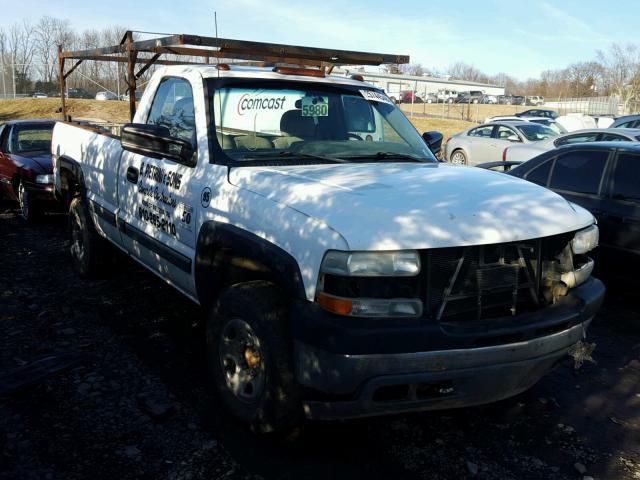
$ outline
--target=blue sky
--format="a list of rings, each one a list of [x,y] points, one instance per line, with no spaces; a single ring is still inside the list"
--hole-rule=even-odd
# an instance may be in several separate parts
[[[633,42],[637,34],[638,14],[634,2],[593,0],[537,1],[498,0],[416,1],[254,0],[128,0],[97,1],[93,0],[0,0],[0,26],[45,14],[69,19],[74,29],[99,28],[114,25],[149,31],[213,35],[213,11],[218,11],[218,28],[220,37],[411,55],[411,61],[442,70],[455,61],[464,61],[491,75],[503,71],[521,79],[538,76],[542,70],[561,68],[573,62],[593,59],[597,49],[606,49],[611,42]]]

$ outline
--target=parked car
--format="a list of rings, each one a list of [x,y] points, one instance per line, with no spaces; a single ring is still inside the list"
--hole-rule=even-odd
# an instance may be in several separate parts
[[[514,101],[514,97],[511,95],[498,95],[497,98],[499,104],[507,105],[511,105]]]
[[[617,117],[614,121],[608,128],[640,128],[640,115],[626,115],[628,116]]]
[[[37,219],[44,211],[54,210],[59,206],[55,200],[53,192],[53,170],[51,154],[51,143],[52,131],[55,124],[54,120],[16,120],[0,125],[0,196],[19,203],[22,216],[28,220]]]
[[[600,230],[599,245],[607,250],[640,254],[640,144],[629,142],[604,142],[600,143],[565,145],[555,150],[544,153],[513,169],[506,174],[527,180],[550,189],[560,194],[570,201],[587,209],[597,218]]]
[[[485,96],[482,91],[472,91],[466,92],[459,93],[457,98],[455,99],[455,103],[461,103],[466,104],[470,103],[475,104],[482,103],[482,101]]]
[[[95,99],[96,100],[104,101],[111,100],[118,100],[118,96],[115,93],[107,91],[101,91],[96,94]]]
[[[400,99],[399,103],[422,103],[423,99],[419,96],[418,96],[416,92],[409,90],[405,90],[400,92]]]
[[[429,104],[432,103],[437,103],[438,101],[436,94],[432,93],[428,93],[423,100],[424,102]]]
[[[512,104],[515,105],[525,105],[525,97],[523,96],[513,96],[512,99]]]
[[[489,123],[498,121],[503,122],[520,122],[522,121],[536,123],[550,127],[553,130],[559,135],[562,134],[567,133],[567,130],[560,124],[554,120],[546,117],[520,117],[513,115],[515,116],[500,116],[488,117],[485,119],[485,123]]]
[[[525,99],[525,104],[535,106],[539,105],[543,105],[545,101],[543,96],[527,96]]]
[[[72,88],[68,89],[67,94],[68,98],[81,99],[94,99],[94,97],[91,93],[84,89],[80,88]]]
[[[142,90],[136,90],[135,97],[136,101],[140,101],[144,93],[144,91]],[[129,101],[130,96],[129,93],[125,93],[125,94],[121,96],[121,100],[125,101]]]
[[[476,165],[482,163],[502,160],[504,149],[515,144],[536,142],[557,136],[556,132],[549,127],[535,123],[522,121],[512,122],[493,122],[470,128],[451,137],[445,145],[445,159],[451,163],[466,165]]]
[[[40,92],[36,92],[32,94],[32,98],[41,99],[48,98],[48,96],[46,93]]]
[[[551,119],[555,119],[560,115],[556,111],[548,109],[531,109],[518,113],[516,113],[515,116],[520,117],[546,117]]]
[[[481,99],[479,103],[486,104],[497,104],[498,102],[497,97],[493,95],[484,94]]]
[[[640,141],[640,129],[613,128],[607,129],[600,129],[596,128],[576,131],[564,134],[557,137],[542,141],[528,144],[516,145],[508,147],[503,157],[504,160],[517,161],[527,161],[537,156],[546,151],[552,150],[561,146],[570,144],[583,143],[600,142],[604,141],[611,142],[636,142]]]
[[[445,89],[443,90],[439,90],[436,95],[438,103],[453,103],[455,99],[458,95],[458,91]]]

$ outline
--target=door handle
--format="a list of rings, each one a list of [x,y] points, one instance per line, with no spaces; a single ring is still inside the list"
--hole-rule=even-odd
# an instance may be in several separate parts
[[[139,177],[139,171],[136,167],[131,166],[127,168],[126,176],[126,180],[134,184],[137,184]]]

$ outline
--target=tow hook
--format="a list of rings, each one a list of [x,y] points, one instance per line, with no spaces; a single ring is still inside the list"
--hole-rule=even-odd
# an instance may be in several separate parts
[[[596,343],[587,343],[582,341],[578,341],[577,343],[570,347],[568,351],[567,350],[568,355],[572,357],[574,361],[574,367],[576,370],[580,368],[586,360],[594,364],[598,363],[592,358],[592,354],[596,347]]]

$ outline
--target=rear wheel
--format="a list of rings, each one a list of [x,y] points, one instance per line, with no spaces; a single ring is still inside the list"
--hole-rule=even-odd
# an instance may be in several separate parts
[[[459,149],[454,151],[451,155],[450,159],[450,163],[458,165],[466,165],[467,163],[467,159],[465,153],[461,150]]]
[[[262,281],[254,281],[230,287],[221,294],[207,321],[207,353],[208,361],[216,387],[227,408],[242,421],[250,425],[253,430],[259,433],[285,431],[295,426],[302,418],[300,391],[294,375],[292,341],[285,299],[275,285]]]
[[[100,237],[94,227],[85,204],[80,197],[75,197],[70,204],[69,215],[70,251],[76,272],[81,276],[86,278],[95,276],[101,272],[105,257],[105,240]]]

